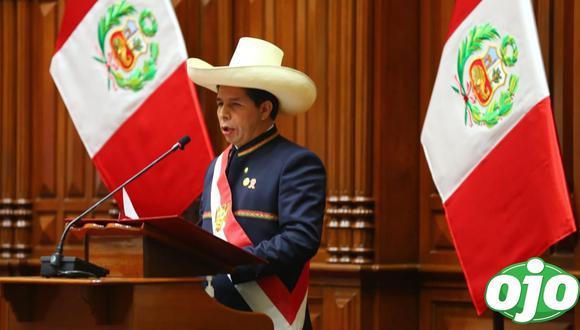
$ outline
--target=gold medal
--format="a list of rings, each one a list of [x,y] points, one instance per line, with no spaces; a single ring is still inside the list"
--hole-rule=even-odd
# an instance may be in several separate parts
[[[214,227],[217,232],[220,232],[225,224],[227,213],[229,208],[229,204],[222,204],[216,211]]]

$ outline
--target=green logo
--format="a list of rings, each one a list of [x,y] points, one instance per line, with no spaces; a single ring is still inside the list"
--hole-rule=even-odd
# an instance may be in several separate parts
[[[498,273],[488,282],[485,293],[485,300],[488,307],[510,319],[515,323],[523,323],[544,322],[559,317],[577,304],[579,289],[579,283],[576,278],[560,268],[545,262],[540,258],[532,258],[527,261],[509,266]]]
[[[108,88],[110,89],[112,81],[114,89],[118,87],[135,91],[142,89],[145,83],[153,79],[157,71],[156,65],[159,53],[159,44],[150,40],[157,32],[158,27],[156,18],[150,10],[145,9],[138,14],[134,7],[123,0],[107,8],[106,14],[99,21],[98,29],[99,55],[93,58],[107,67],[108,81]]]
[[[509,75],[508,70],[514,66],[517,62],[519,54],[516,41],[512,36],[508,35],[501,37],[496,28],[489,24],[484,24],[473,27],[461,44],[457,56],[457,74],[454,79],[457,86],[450,86],[454,91],[462,97],[465,104],[464,117],[464,124],[492,127],[511,112],[513,105],[513,99],[517,90],[519,78],[516,74]]]

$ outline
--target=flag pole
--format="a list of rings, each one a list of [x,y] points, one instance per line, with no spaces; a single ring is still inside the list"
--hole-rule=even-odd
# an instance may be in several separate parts
[[[499,313],[497,312],[493,312],[493,330],[504,330],[504,320],[503,316]]]

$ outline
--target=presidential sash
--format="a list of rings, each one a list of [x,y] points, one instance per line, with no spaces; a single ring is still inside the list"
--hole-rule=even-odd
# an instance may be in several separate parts
[[[293,290],[289,291],[280,278],[274,275],[261,278],[257,280],[234,285],[237,290],[253,311],[265,313],[272,319],[275,329],[302,329],[304,324],[307,298],[309,271],[309,265],[307,262]],[[228,242],[241,248],[253,245],[249,238],[234,216],[232,209],[232,196],[226,173],[229,156],[232,146],[230,145],[218,158],[215,163],[211,188],[211,206],[212,228],[214,235]]]

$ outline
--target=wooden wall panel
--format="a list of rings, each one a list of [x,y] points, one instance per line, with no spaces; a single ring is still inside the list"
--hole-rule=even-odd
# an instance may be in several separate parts
[[[52,2],[48,3],[31,3],[31,12],[33,24],[31,28],[32,37],[31,42],[32,52],[36,55],[30,66],[35,78],[31,82],[31,89],[37,95],[31,101],[32,113],[35,115],[31,118],[32,130],[32,149],[31,194],[41,199],[57,197],[56,152],[56,125],[57,113],[56,108],[58,96],[48,70],[56,38],[59,13],[57,3]]]
[[[199,32],[199,37],[201,41],[200,54],[188,54],[192,57],[198,57],[214,65],[219,66],[228,65],[234,48],[232,35],[233,5],[232,1],[222,0],[214,1],[198,1],[202,7],[200,19],[202,23],[202,27]],[[198,87],[199,94],[202,101],[201,105],[203,110],[206,123],[216,154],[226,147],[226,142],[221,134],[216,114],[216,102],[215,93]]]
[[[333,97],[337,99],[337,107],[330,110],[335,112],[338,119],[338,124],[335,128],[336,132],[336,139],[332,140],[338,143],[337,154],[339,161],[337,162],[338,170],[338,179],[337,183],[339,196],[350,196],[354,195],[353,178],[353,163],[352,158],[345,161],[345,155],[353,155],[353,126],[354,110],[353,87],[352,82],[354,77],[353,62],[354,45],[353,41],[354,28],[353,24],[354,6],[352,0],[341,0],[334,3],[338,6],[337,33],[336,37],[338,44],[337,49],[338,55],[338,61],[332,64],[336,65],[337,77],[336,93]]]
[[[418,145],[420,156],[420,192],[419,205],[420,211],[419,218],[420,222],[419,259],[421,263],[437,263],[456,264],[457,260],[449,237],[449,232],[440,199],[431,178],[429,170],[422,149]],[[430,98],[438,67],[443,46],[446,40],[448,25],[454,4],[454,0],[440,0],[438,1],[421,1],[420,66],[419,85],[420,83],[419,98],[420,121],[423,122]]]
[[[30,67],[28,59],[31,59],[31,35],[29,27],[31,24],[30,5],[25,2],[16,2],[16,40],[18,40],[15,51],[16,55],[16,77],[15,82],[16,98],[16,132],[15,136],[16,140],[15,161],[15,198],[25,198],[29,196],[30,160],[30,121],[31,117],[30,100],[30,82],[32,78],[30,74]]]
[[[306,61],[306,41],[307,37],[306,18],[307,17],[306,10],[306,0],[297,0],[296,3],[295,37],[295,60],[294,67],[300,71],[307,72]],[[306,114],[302,114],[296,117],[296,137],[295,141],[299,144],[306,145]]]
[[[580,15],[575,12],[575,2],[565,2],[562,4],[558,4],[564,12],[560,16],[563,23],[563,31],[559,31],[564,40],[562,50],[562,54],[558,58],[562,67],[561,73],[562,79],[562,85],[561,92],[562,96],[561,107],[566,111],[562,118],[563,124],[562,135],[563,139],[561,145],[563,152],[563,160],[568,186],[573,196],[575,195],[574,164],[574,127],[577,127],[574,121],[576,110],[574,106],[574,85],[576,78],[573,69],[579,67],[574,63],[579,56],[570,56],[570,54],[580,54],[576,48],[578,42],[574,39],[580,37],[580,30],[575,26],[580,20]],[[577,209],[577,205],[572,206]]]
[[[323,307],[324,301],[323,292],[323,288],[319,287],[314,287],[310,286],[308,294],[308,306],[310,314],[311,322],[313,330],[319,330],[323,329]]]
[[[566,78],[565,92],[569,97],[566,99],[565,106],[571,110],[573,127],[580,128],[580,5],[576,2],[571,2],[566,9],[567,31],[566,63],[568,64],[568,68]],[[578,152],[578,146],[580,146],[580,129],[575,129],[571,134],[571,143],[575,146],[571,161],[573,169],[580,168],[580,152]],[[580,263],[578,259],[580,256],[580,244],[578,244],[577,233],[574,237],[574,264],[577,268]],[[576,192],[573,196],[572,202],[578,225],[578,216],[580,208],[580,194]],[[572,174],[573,181],[572,188],[574,192],[576,187],[580,187],[580,171],[574,171]],[[577,326],[580,326],[580,318],[576,318],[579,319]]]
[[[0,167],[1,179],[0,193],[5,197],[13,196],[15,192],[15,171],[16,135],[15,137],[16,125],[15,113],[16,105],[16,97],[14,88],[14,84],[16,80],[16,49],[16,4],[12,1],[2,1],[0,4],[2,11],[1,28],[3,54],[0,66],[2,74],[1,80],[2,92],[1,104],[2,130],[0,133],[1,161]]]
[[[490,330],[494,329],[493,324],[493,315],[489,310],[480,316],[476,314],[472,306],[470,299],[465,290],[450,287],[446,288],[437,287],[439,288],[426,288],[421,291],[421,308],[422,306],[419,330]],[[510,330],[515,329],[545,330],[548,329],[574,329],[574,318],[570,312],[554,320],[543,323],[515,324],[510,320],[503,320],[503,327]]]
[[[571,113],[569,110],[564,108],[564,100],[567,95],[563,95],[565,62],[564,59],[565,55],[564,51],[565,41],[565,25],[566,21],[564,18],[565,2],[551,2],[552,7],[550,11],[552,13],[551,20],[551,32],[550,43],[544,41],[543,44],[549,46],[551,55],[548,60],[544,59],[545,63],[549,63],[550,79],[550,91],[556,126],[559,133],[559,141],[562,152],[565,157],[564,162],[568,159],[569,154],[571,150],[570,140],[567,139],[567,130],[572,128],[570,121],[565,120],[567,114]],[[572,169],[568,165],[567,169]]]
[[[5,154],[4,135],[0,132],[0,194],[4,195],[6,177],[4,159],[6,158]],[[4,59],[6,51],[5,44],[5,38],[4,33],[0,31],[0,46],[2,50],[0,53],[0,68],[4,69]],[[4,100],[6,92],[5,87],[5,75],[1,73],[0,78],[0,100]],[[3,101],[0,101],[0,126],[2,129],[6,125],[4,115],[4,109],[5,107]],[[5,27],[6,21],[4,18],[4,4],[0,4],[0,18],[3,18],[0,22],[0,27],[3,31],[7,28]]]
[[[339,123],[336,109],[339,109],[339,101],[336,96],[340,95],[339,82],[340,84],[340,77],[337,70],[339,58],[339,49],[338,38],[328,38],[328,56],[326,64],[327,68],[327,82],[325,86],[328,92],[327,103],[327,121],[328,127],[339,128]],[[338,196],[340,193],[338,183],[340,175],[340,159],[339,152],[337,147],[327,148],[327,164],[334,164],[336,165],[327,167],[327,193],[331,196]],[[328,19],[328,36],[338,36],[340,32],[337,28],[341,25],[338,20],[339,17],[338,12],[339,7],[336,1],[329,1],[327,11]],[[335,129],[328,129],[327,134],[327,140],[337,143],[339,130]]]
[[[250,37],[263,38],[265,31],[265,0],[242,0],[240,1],[235,1],[233,10],[234,16],[234,40],[237,40],[242,37]],[[251,20],[247,20],[249,16],[255,18]]]
[[[357,330],[361,329],[358,320],[360,320],[360,292],[355,288],[336,288],[333,290],[325,290],[324,293],[323,313],[326,319],[333,321],[324,324],[323,329],[328,330]]]
[[[492,330],[492,325],[491,318],[489,314],[484,317],[477,317],[471,304],[470,299],[464,290],[458,289],[423,289],[421,295],[421,308],[420,329],[487,329]]]
[[[329,164],[327,150],[329,125],[325,124],[327,121],[327,112],[329,99],[327,85],[329,81],[327,65],[328,55],[328,18],[328,2],[322,1],[308,0],[306,4],[306,27],[305,32],[308,36],[305,41],[304,49],[306,53],[305,65],[306,71],[316,84],[317,88],[317,98],[313,106],[313,111],[307,112],[304,118],[306,128],[304,133],[305,137],[304,142],[310,149],[318,155],[325,164]]]
[[[61,16],[58,8],[64,4],[53,1],[53,2],[41,4],[33,2],[31,11],[35,20],[31,28],[34,34],[33,51],[39,53],[38,60],[34,65],[34,71],[39,73],[38,79],[33,85],[38,96],[32,99],[32,107],[35,114],[32,124],[33,130],[32,137],[33,145],[32,161],[33,171],[31,188],[33,203],[33,207],[37,212],[33,215],[32,238],[36,244],[35,248],[40,255],[44,251],[49,251],[55,244],[62,226],[62,219],[63,213],[58,210],[59,199],[64,197],[59,187],[59,178],[64,178],[64,172],[58,156],[60,149],[64,142],[59,136],[63,130],[57,125],[64,117],[64,107],[57,108],[60,99],[48,71],[58,31],[58,26]]]
[[[309,313],[315,317],[317,329],[329,330],[333,329],[373,329],[377,327],[362,327],[363,323],[369,325],[373,323],[372,319],[364,320],[362,316],[369,316],[364,309],[371,307],[368,305],[364,305],[363,290],[361,286],[360,274],[352,271],[354,269],[346,270],[340,270],[341,267],[337,265],[330,265],[321,270],[315,270],[319,267],[314,266],[314,270],[311,274],[309,294],[309,302],[314,304],[314,313]]]
[[[377,252],[376,262],[380,263],[417,262],[418,200],[413,197],[418,195],[418,168],[419,119],[418,115],[419,57],[418,47],[419,27],[418,13],[419,9],[419,1],[396,2],[384,1],[375,3],[375,20],[374,59],[375,63],[374,84],[373,141],[376,145],[373,151],[373,194],[377,202],[376,220]]]
[[[269,26],[267,33],[273,35],[273,38],[268,40],[273,42],[284,51],[284,56],[282,65],[292,67],[295,65],[295,34],[296,12],[296,1],[290,0],[278,0],[272,3],[273,12],[266,13],[265,17],[273,17],[274,24]],[[276,123],[282,135],[292,140],[296,140],[296,117],[281,114]],[[251,16],[244,19],[251,22]]]
[[[368,14],[373,12],[374,6],[367,1],[357,1],[355,4],[355,32],[354,51],[355,64],[354,77],[354,107],[353,105],[355,119],[354,124],[354,150],[352,154],[354,161],[354,196],[372,196],[372,169],[371,154],[372,148],[368,144],[372,139],[372,123],[371,119],[372,115],[371,111],[373,104],[371,100],[372,96],[370,75],[372,67],[372,45],[374,17]],[[360,111],[368,107],[370,111]]]

